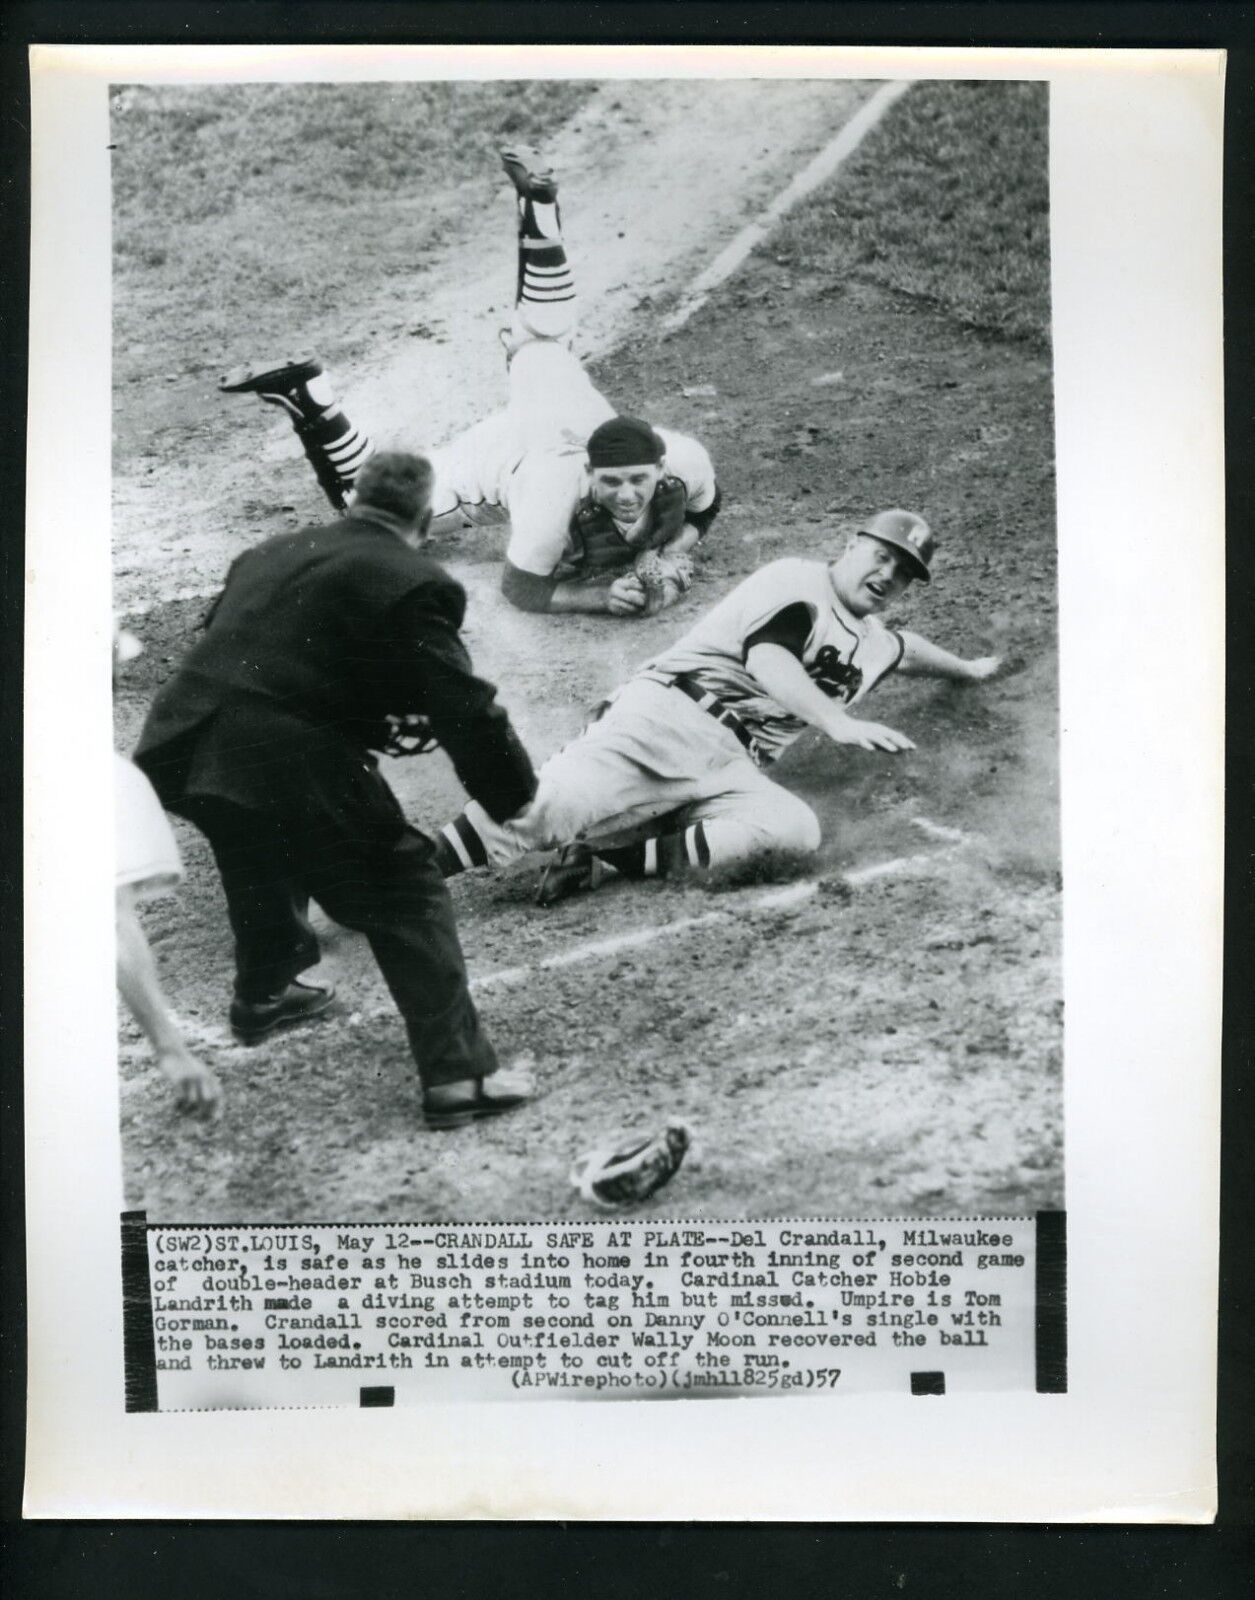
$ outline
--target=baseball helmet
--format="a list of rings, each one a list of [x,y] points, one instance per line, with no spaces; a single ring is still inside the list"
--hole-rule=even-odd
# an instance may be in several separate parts
[[[935,552],[935,539],[926,521],[920,515],[901,509],[893,509],[877,513],[856,529],[857,533],[869,536],[900,550],[910,559],[914,577],[925,584],[931,581],[931,561]]]

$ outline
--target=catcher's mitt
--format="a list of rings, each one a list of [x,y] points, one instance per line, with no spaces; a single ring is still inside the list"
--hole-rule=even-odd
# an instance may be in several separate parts
[[[693,561],[686,555],[672,555],[656,551],[646,551],[635,560],[633,568],[645,591],[646,599],[645,614],[658,612],[675,603],[691,586],[694,574]]]
[[[691,1135],[685,1123],[672,1119],[663,1133],[651,1138],[629,1136],[617,1144],[600,1147],[581,1156],[572,1169],[570,1180],[584,1199],[605,1209],[615,1209],[632,1205],[645,1199],[670,1180],[678,1170],[691,1143]]]

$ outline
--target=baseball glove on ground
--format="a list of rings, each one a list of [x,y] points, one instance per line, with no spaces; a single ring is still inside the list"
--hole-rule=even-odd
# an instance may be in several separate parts
[[[694,573],[693,561],[686,555],[671,556],[665,553],[650,550],[637,557],[633,569],[645,590],[647,615],[658,612],[673,604],[691,587]]]
[[[672,1119],[663,1133],[651,1138],[626,1136],[621,1142],[588,1152],[577,1160],[571,1172],[571,1181],[585,1200],[607,1209],[617,1209],[639,1203],[667,1183],[678,1170],[691,1143],[691,1136],[686,1124]]]

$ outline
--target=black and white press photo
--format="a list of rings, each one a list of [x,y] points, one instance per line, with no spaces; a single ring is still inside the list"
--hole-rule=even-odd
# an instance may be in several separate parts
[[[1063,1204],[1057,654],[1046,83],[817,80],[116,84],[110,95],[113,195],[114,598],[119,623],[143,648],[116,679],[117,737],[173,813],[182,881],[139,909],[181,1054],[213,1087],[170,1090],[158,1051],[124,1010],[120,1059],[126,1192],[153,1219],[500,1219],[603,1214],[597,1189],[570,1181],[580,1156],[672,1142],[648,1213],[695,1217],[1026,1214]]]
[[[61,51],[36,61],[28,726],[41,731],[28,798],[30,1211],[36,1226],[31,1504],[101,1504],[94,1460],[64,1442],[88,1412],[125,1514],[827,1517],[1207,1515],[1208,1157],[1218,1004],[1219,627],[1167,659],[1162,617],[1204,617],[1219,584],[1218,58],[1054,53],[360,47]],[[50,735],[64,704],[83,707],[78,766]],[[100,1335],[55,1321],[72,1274]],[[631,1466],[603,1493],[593,1459],[611,1435]],[[170,1445],[213,1441],[195,1475],[170,1473]],[[1155,1393],[1162,1450],[1129,1422]]]

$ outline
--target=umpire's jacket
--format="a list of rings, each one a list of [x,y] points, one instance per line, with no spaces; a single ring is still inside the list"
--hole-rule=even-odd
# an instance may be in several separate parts
[[[475,676],[458,631],[465,612],[465,591],[438,564],[407,545],[364,505],[337,522],[271,538],[237,558],[206,621],[206,632],[155,699],[134,757],[171,811],[204,796],[244,808],[390,838],[401,823],[400,812],[371,755],[388,744],[388,716],[425,715],[468,792],[499,822],[528,803],[536,787],[532,766],[490,684]]]

